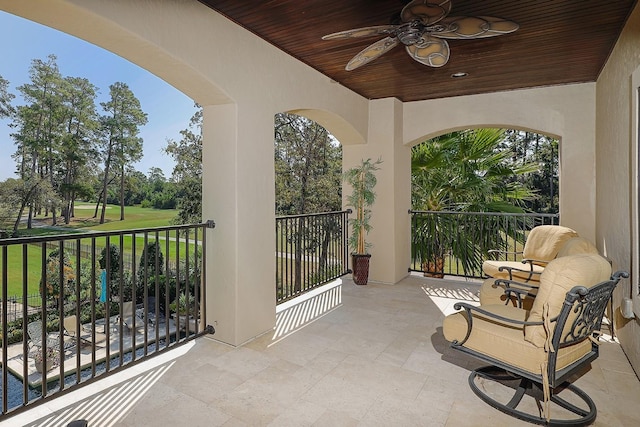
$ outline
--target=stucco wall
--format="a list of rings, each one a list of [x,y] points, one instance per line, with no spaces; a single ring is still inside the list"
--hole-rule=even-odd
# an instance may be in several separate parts
[[[636,7],[597,82],[596,122],[597,170],[597,239],[599,245],[613,262],[614,269],[623,269],[631,272],[632,257],[631,242],[631,210],[632,182],[631,163],[633,144],[632,113],[633,91],[631,76],[640,66],[640,7]],[[636,312],[636,320],[626,320],[621,317],[618,308],[622,297],[630,295],[631,280],[624,280],[613,297],[617,313],[616,322],[619,339],[636,372],[640,374],[640,313]]]

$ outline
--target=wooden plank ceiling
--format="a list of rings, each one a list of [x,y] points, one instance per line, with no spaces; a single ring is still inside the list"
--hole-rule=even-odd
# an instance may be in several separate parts
[[[205,4],[272,44],[368,99],[395,97],[404,102],[535,87],[596,81],[601,70],[637,0],[550,0],[546,1],[514,0],[452,0],[451,16],[496,16],[516,22],[521,28],[514,33],[480,40],[449,40],[451,55],[448,63],[443,68],[431,68],[412,60],[401,45],[372,62],[352,71],[346,71],[344,67],[350,59],[365,47],[383,37],[322,41],[322,35],[349,29],[390,23],[393,16],[401,10],[406,2],[401,0],[279,0],[267,1],[201,0]],[[452,78],[452,73],[467,72],[467,78]]]

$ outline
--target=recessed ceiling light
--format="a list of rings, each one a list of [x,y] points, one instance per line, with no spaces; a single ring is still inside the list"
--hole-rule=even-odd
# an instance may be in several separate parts
[[[468,76],[468,73],[464,72],[458,72],[451,74],[451,77],[454,78],[460,78]]]

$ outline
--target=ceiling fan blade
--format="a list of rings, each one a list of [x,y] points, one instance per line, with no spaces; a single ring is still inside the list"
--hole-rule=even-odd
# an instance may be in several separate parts
[[[372,26],[348,30],[338,32],[326,35],[322,37],[322,40],[344,39],[349,38],[365,37],[379,35],[385,35],[390,34],[398,27],[395,25],[380,25],[378,26]]]
[[[407,22],[418,20],[422,21],[426,25],[431,25],[443,19],[451,10],[451,0],[413,0],[403,8],[400,15],[402,21]]]
[[[443,27],[430,34],[436,37],[450,39],[472,39],[492,37],[513,32],[519,29],[519,25],[514,22],[495,17],[481,16],[475,17],[449,17],[442,20],[438,25]]]
[[[360,52],[349,61],[345,68],[348,72],[368,63],[379,57],[399,44],[397,37],[387,37],[374,43]]]
[[[445,39],[443,40],[432,37],[425,34],[423,40],[413,45],[406,46],[406,49],[409,55],[416,61],[428,66],[438,68],[444,66],[448,61],[450,54],[449,46]]]

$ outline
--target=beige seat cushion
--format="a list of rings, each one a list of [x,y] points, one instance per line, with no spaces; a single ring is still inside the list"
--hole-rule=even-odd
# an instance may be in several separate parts
[[[574,237],[578,237],[577,232],[567,227],[555,225],[541,225],[543,226],[534,227],[530,232],[523,249],[523,258],[546,261],[547,262],[555,258],[565,242]]]
[[[537,375],[541,374],[542,363],[546,361],[548,356],[544,349],[536,346],[524,339],[523,325],[511,325],[487,318],[477,313],[473,313],[473,328],[469,339],[464,343],[464,347],[471,349],[510,365],[520,368]],[[444,318],[443,331],[445,338],[449,341],[461,341],[467,333],[467,318],[465,312],[458,312]],[[579,344],[558,350],[557,368],[561,369],[578,360],[591,350],[591,343],[588,339]],[[515,320],[524,321],[527,315],[527,311],[514,307],[502,305],[491,305],[481,307],[492,313]]]
[[[542,266],[534,265],[532,269],[540,274],[544,269],[544,265],[555,258],[565,243],[578,235],[573,229],[567,227],[555,225],[542,225],[533,228],[529,233],[523,249],[522,258],[543,261]],[[488,276],[498,278],[509,278],[508,271],[499,271],[500,266],[506,266],[519,269],[530,270],[531,266],[518,261],[502,261],[486,260],[483,264],[483,272]],[[529,273],[513,271],[513,280],[526,280],[539,281],[539,275],[530,276]]]
[[[552,318],[558,315],[562,307],[566,293],[574,287],[580,285],[589,288],[597,284],[610,279],[611,275],[611,265],[606,259],[597,254],[580,254],[567,256],[558,258],[549,263],[541,276],[540,286],[537,295],[533,303],[529,317],[529,321],[541,321],[544,307],[548,303],[550,317]],[[525,327],[525,337],[527,341],[539,347],[543,347],[546,340],[546,334],[543,326],[534,325]]]
[[[598,249],[588,240],[582,237],[573,237],[566,241],[562,247],[558,252],[557,257],[562,257],[571,255],[584,254],[599,254]]]
[[[480,301],[482,305],[496,304],[505,303],[504,286],[498,287],[494,286],[494,278],[508,279],[508,274],[504,271],[499,273],[498,268],[501,265],[514,266],[518,268],[529,268],[528,265],[517,262],[484,261],[487,263],[482,269],[493,272],[490,278],[484,281],[480,290]],[[582,254],[599,254],[598,249],[588,240],[582,237],[572,237],[566,241],[558,253],[557,258],[566,256]],[[514,271],[514,280],[525,279],[520,281],[536,284],[539,284],[540,275],[536,275],[532,276],[531,280],[527,280],[528,274]],[[530,297],[523,300],[523,308],[529,311],[532,307],[533,299]],[[540,272],[544,271],[544,267],[534,265],[534,270]],[[534,289],[530,292],[534,295],[538,291]],[[515,305],[515,300],[512,305]]]
[[[504,285],[495,285],[496,278],[489,278],[484,281],[480,287],[479,298],[481,306],[492,305],[507,305]],[[530,310],[533,303],[533,297],[527,296],[523,298],[523,309]],[[537,289],[515,285],[511,285],[513,288],[524,289],[534,294],[537,293]],[[516,307],[517,305],[517,298],[512,295],[510,305]]]

